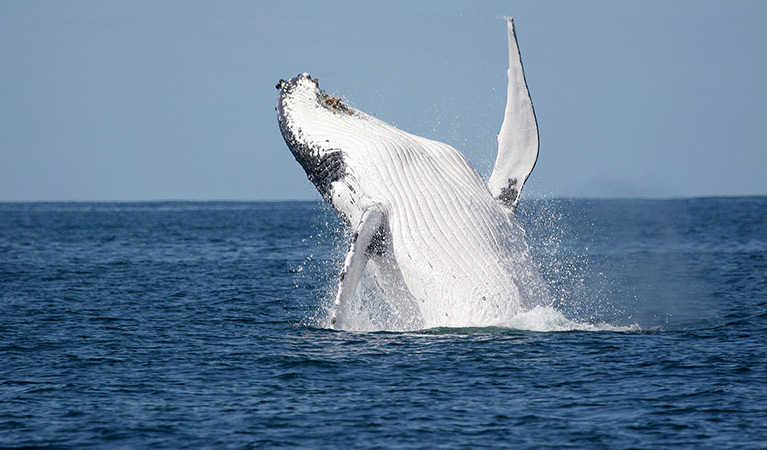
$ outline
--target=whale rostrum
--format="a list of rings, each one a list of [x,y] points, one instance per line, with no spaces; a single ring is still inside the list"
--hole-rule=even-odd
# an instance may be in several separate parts
[[[375,280],[399,329],[501,325],[507,319],[539,303],[547,291],[531,262],[523,230],[513,216],[522,188],[536,162],[538,151],[538,129],[515,37],[513,20],[507,21],[509,52],[507,103],[498,141],[498,153],[493,171],[487,184],[463,155],[449,145],[410,134],[354,108],[321,90],[317,80],[306,73],[277,84],[279,95],[277,112],[280,130],[291,151],[319,192],[351,228],[351,241],[340,273],[330,326],[342,330],[352,326],[352,303],[365,272]]]

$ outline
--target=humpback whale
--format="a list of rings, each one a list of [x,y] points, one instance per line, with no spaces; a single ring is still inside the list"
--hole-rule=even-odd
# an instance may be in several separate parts
[[[498,149],[493,171],[487,183],[461,153],[447,144],[410,134],[356,109],[319,88],[318,80],[305,73],[278,83],[277,117],[285,142],[321,195],[338,213],[351,230],[351,238],[341,272],[331,315],[331,328],[346,329],[354,313],[353,302],[365,273],[375,281],[400,329],[418,329],[440,327],[501,326],[508,319],[539,304],[547,296],[545,286],[531,262],[524,231],[513,217],[523,187],[538,158],[538,126],[520,58],[512,18],[507,19],[509,64],[506,112],[498,135]]]

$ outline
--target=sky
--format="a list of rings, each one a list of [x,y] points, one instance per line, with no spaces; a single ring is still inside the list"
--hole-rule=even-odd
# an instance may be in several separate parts
[[[505,103],[507,51],[505,16],[514,16],[518,41],[539,126],[540,156],[522,197],[674,197],[725,195],[767,195],[767,85],[767,1],[386,1],[81,1],[0,0],[0,201],[279,200],[308,200],[320,198],[281,138],[275,113],[277,80],[308,71],[327,92],[406,131],[448,143],[466,155],[485,177],[491,171]]]

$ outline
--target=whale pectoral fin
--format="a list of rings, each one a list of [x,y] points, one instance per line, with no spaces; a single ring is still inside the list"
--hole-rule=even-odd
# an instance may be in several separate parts
[[[488,187],[493,197],[512,212],[516,209],[522,187],[533,169],[537,160],[539,147],[538,130],[532,102],[525,79],[524,72],[514,30],[513,19],[507,18],[509,57],[507,100],[504,118],[498,137],[498,152],[493,171],[488,182]]]
[[[363,212],[359,223],[354,231],[350,247],[345,259],[344,266],[340,274],[339,286],[335,301],[331,322],[331,326],[336,329],[343,328],[347,319],[349,305],[356,292],[368,261],[372,253],[370,250],[376,247],[376,237],[382,228],[385,218],[384,210],[380,205],[376,204],[366,208]]]

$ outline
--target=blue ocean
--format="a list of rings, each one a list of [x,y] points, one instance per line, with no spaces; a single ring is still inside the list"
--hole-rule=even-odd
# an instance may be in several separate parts
[[[532,317],[519,328],[334,331],[327,328],[328,310],[345,249],[345,230],[331,209],[313,202],[0,203],[0,448],[73,449],[106,448],[316,449],[687,448],[694,449],[767,448],[767,196],[656,200],[524,200],[517,212],[535,260],[564,320]]]

